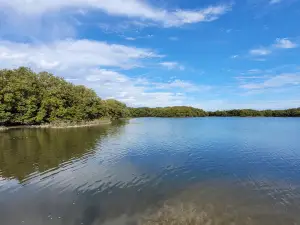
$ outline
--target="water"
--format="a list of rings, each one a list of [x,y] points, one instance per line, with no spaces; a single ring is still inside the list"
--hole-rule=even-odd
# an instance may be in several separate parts
[[[171,207],[181,204],[194,207],[202,211],[208,211],[215,224],[300,224],[300,119],[296,118],[198,118],[176,119],[143,118],[131,120],[127,123],[118,123],[110,126],[51,130],[53,129],[19,129],[0,132],[0,224],[7,225],[29,224],[34,225],[90,225],[103,224],[108,225],[135,224],[142,218],[146,218],[167,203]]]

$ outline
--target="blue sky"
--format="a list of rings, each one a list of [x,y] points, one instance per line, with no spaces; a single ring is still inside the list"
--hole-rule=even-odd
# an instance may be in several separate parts
[[[161,106],[188,105],[209,110],[239,108],[270,109],[300,107],[300,0],[241,0],[237,1],[225,0],[218,1],[180,0],[51,0],[0,0],[0,68],[15,68],[19,66],[27,66],[36,71],[49,71],[76,84],[82,84],[94,89],[101,98],[116,98],[131,106]]]

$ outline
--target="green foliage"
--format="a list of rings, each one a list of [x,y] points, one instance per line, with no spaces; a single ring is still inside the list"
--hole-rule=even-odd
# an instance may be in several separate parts
[[[194,107],[179,106],[174,106],[176,107],[155,108],[130,108],[130,112],[133,117],[204,117],[208,115],[206,112],[201,109],[193,108]]]
[[[248,109],[232,110],[222,111],[208,112],[209,116],[228,117],[300,117],[300,108],[293,108],[295,109],[279,110],[263,110],[261,111]]]
[[[130,117],[130,112],[126,105],[125,104],[113,99],[110,99],[105,101],[105,105],[108,112],[108,114],[111,118],[115,119],[120,118],[126,118]]]
[[[16,125],[39,124],[61,121],[88,121],[98,119],[104,117],[109,117],[116,119],[127,116],[128,118],[129,112],[125,104],[114,100],[103,101],[98,97],[94,91],[83,86],[76,86],[68,82],[63,79],[46,72],[36,73],[27,68],[22,67],[14,70],[0,70],[0,125]]]
[[[203,117],[207,116],[222,117],[300,117],[300,108],[291,109],[283,110],[265,110],[261,111],[249,109],[238,109],[222,111],[206,112],[200,109],[190,107],[179,106],[175,107],[155,108],[149,108],[145,107],[141,108],[129,108],[132,117]]]

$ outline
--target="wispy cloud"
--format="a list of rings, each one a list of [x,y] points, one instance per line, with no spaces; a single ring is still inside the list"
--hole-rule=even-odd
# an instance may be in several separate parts
[[[258,79],[264,79],[267,77],[265,76],[238,76],[234,78],[240,81],[244,81]]]
[[[239,55],[233,55],[229,58],[235,59],[239,58]]]
[[[195,23],[204,22],[208,22],[213,21],[217,19],[222,15],[231,10],[231,5],[220,5],[218,6],[210,6],[201,10],[196,11],[182,10],[178,10],[169,14],[168,17],[164,18],[164,23],[168,26],[179,26],[185,24]]]
[[[137,39],[138,38],[130,37],[125,37],[126,40],[133,41]]]
[[[275,51],[275,50],[280,49],[288,49],[297,48],[298,46],[299,45],[295,43],[290,40],[291,39],[285,38],[277,38],[274,43],[269,46],[265,47],[261,47],[253,49],[252,48],[249,52],[250,55],[255,56],[265,56],[269,55]]]
[[[185,92],[192,92],[207,91],[212,89],[213,88],[209,85],[198,85],[193,83],[189,81],[186,81],[177,79],[175,80],[163,83],[156,82],[152,82],[151,85],[152,88],[157,89],[167,90],[172,89],[180,89]]]
[[[246,72],[249,74],[257,74],[262,73],[262,70],[260,69],[251,69]]]
[[[282,100],[278,100],[274,99],[270,100],[254,100],[246,102],[240,102],[228,100],[210,100],[200,103],[193,105],[196,107],[203,108],[208,110],[231,109],[255,109],[259,110],[272,109],[281,109],[294,108],[299,107],[300,103],[300,100],[291,98],[292,99]]]
[[[0,7],[13,10],[18,13],[15,15],[24,14],[32,16],[35,15],[42,15],[46,13],[51,13],[65,10],[80,9],[90,10],[89,9],[99,10],[106,14],[131,18],[138,18],[138,19],[154,21],[167,27],[176,26],[180,26],[186,24],[212,21],[217,19],[222,15],[231,10],[231,5],[221,5],[211,6],[198,10],[184,10],[182,9],[172,10],[155,7],[141,0],[129,0],[125,1],[121,0],[94,0],[90,1],[82,0],[51,0],[53,1],[35,0],[27,1],[25,5],[22,0],[0,0]]]
[[[142,75],[134,78],[125,73],[130,73],[138,66],[143,66],[147,62],[161,56],[150,49],[139,48],[120,45],[110,44],[105,42],[84,40],[64,40],[46,44],[26,44],[4,41],[0,41],[0,68],[15,68],[21,66],[28,66],[38,72],[45,70],[66,78],[73,83],[84,85],[94,89],[102,98],[114,98],[122,101],[132,106],[155,106],[159,105],[163,106],[180,105],[184,104],[188,98],[187,93],[205,90],[209,90],[209,86],[195,84],[189,81],[181,80],[174,80],[159,82],[144,78]]]
[[[62,69],[66,67],[79,68],[82,66],[106,66],[128,68],[136,67],[140,65],[141,61],[160,56],[150,49],[145,49],[114,44],[109,44],[105,42],[85,40],[65,40],[61,41],[57,41],[49,44],[25,44],[6,41],[0,42],[0,67],[7,67],[25,65],[43,69]]]
[[[143,36],[139,36],[131,37],[123,36],[124,38],[125,39],[129,41],[134,41],[140,39],[149,39],[154,37],[155,36],[148,34],[150,35]]]
[[[185,70],[185,67],[181,65],[177,62],[161,62],[160,65],[167,68],[169,70],[174,70],[176,69],[181,70]]]
[[[261,82],[261,81],[253,83],[250,83],[242,84],[240,87],[244,89],[252,90],[257,89],[255,90],[261,89],[272,88],[276,88],[285,86],[290,85],[294,86],[296,85],[300,85],[300,73],[295,73],[293,74],[282,74],[274,76],[271,77]]]
[[[263,56],[268,55],[272,53],[272,51],[266,48],[261,47],[259,48],[250,50],[249,54],[250,53],[252,55],[259,56]]]

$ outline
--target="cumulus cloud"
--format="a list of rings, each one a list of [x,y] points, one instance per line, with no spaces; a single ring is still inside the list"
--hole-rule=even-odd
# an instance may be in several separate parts
[[[277,40],[276,38],[275,44],[273,46],[276,48],[288,49],[292,48],[296,48],[298,46],[296,45],[298,44],[294,43],[288,39],[286,38],[281,38],[283,39],[278,38]]]
[[[135,78],[131,78],[123,74],[111,71],[95,69],[86,72],[91,75],[86,77],[85,81],[82,80],[78,82],[82,85],[82,83],[89,87],[93,88],[99,95],[105,98],[110,98],[117,99],[129,105],[134,106],[147,106],[151,107],[164,106],[171,106],[181,104],[183,104],[187,97],[185,94],[178,94],[177,88],[173,87],[171,83],[159,83],[155,82],[145,79]],[[179,87],[179,89],[185,91],[184,87]]]
[[[92,0],[88,1],[84,0],[53,0],[49,1],[41,0],[33,0],[27,1],[25,5],[23,0],[0,0],[0,7],[13,10],[19,15],[42,15],[46,13],[51,13],[66,10],[83,9],[90,10],[88,9],[99,10],[104,13],[115,16],[121,16],[129,18],[138,18],[138,19],[154,21],[165,26],[179,26],[190,23],[209,22],[217,19],[231,9],[231,5],[223,5],[209,6],[205,8],[197,10],[170,10],[156,7],[149,4],[144,1],[140,0]]]
[[[142,66],[147,61],[160,56],[150,49],[146,49],[106,43],[106,42],[83,40],[64,40],[46,44],[26,44],[4,41],[0,41],[0,68],[15,68],[21,66],[28,66],[38,72],[46,70],[63,77],[76,84],[82,84],[94,89],[102,98],[114,98],[124,102],[132,106],[168,106],[184,104],[188,96],[181,93],[204,90],[204,86],[199,86],[187,81],[179,80],[175,80],[163,82],[158,82],[140,77],[133,78],[125,73],[129,73],[138,66]]]
[[[183,70],[185,69],[184,66],[181,65],[177,62],[161,62],[160,65],[167,68],[169,70],[174,70],[176,69]]]

